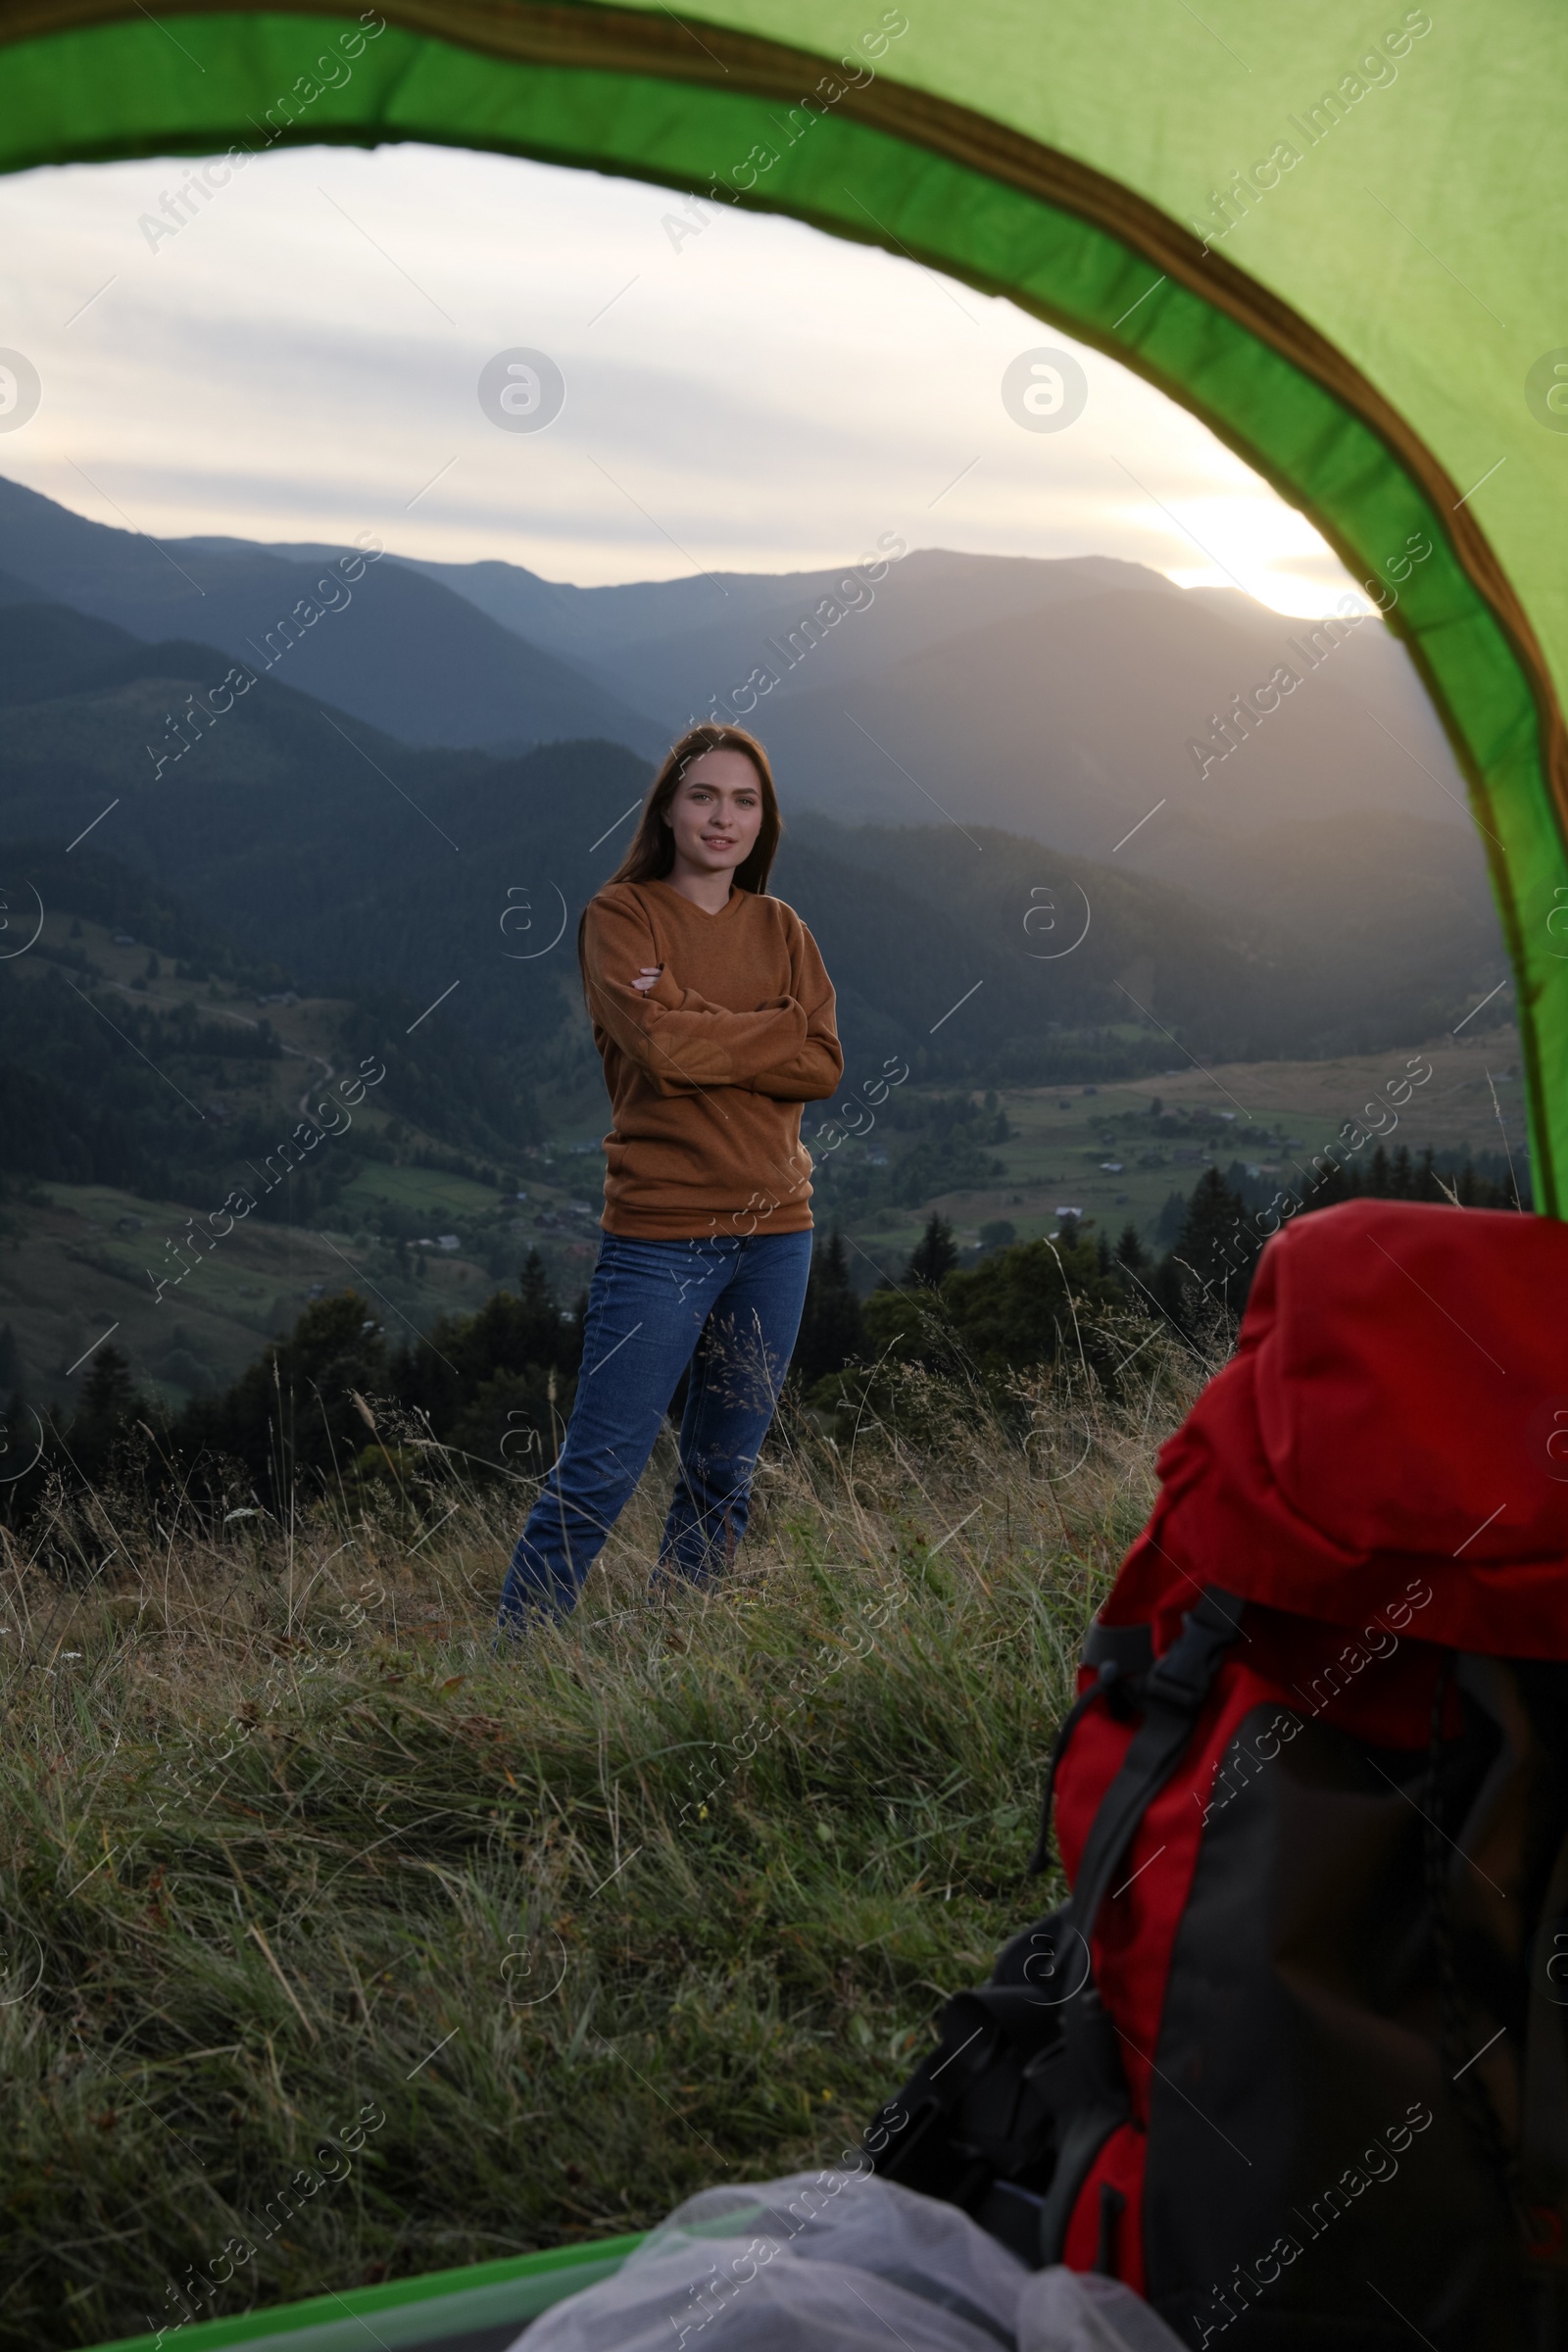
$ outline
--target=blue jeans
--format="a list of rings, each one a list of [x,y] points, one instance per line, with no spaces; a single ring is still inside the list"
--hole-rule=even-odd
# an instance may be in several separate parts
[[[546,1479],[514,1553],[499,1607],[502,1632],[516,1632],[534,1615],[569,1612],[611,1529],[637,1486],[683,1370],[691,1372],[679,1437],[679,1470],[660,1550],[660,1568],[699,1582],[729,1565],[745,1533],[755,1464],[777,1402],[798,1332],[811,1255],[812,1235],[808,1232],[668,1241],[604,1235],[584,1321],[582,1370],[562,1453]]]

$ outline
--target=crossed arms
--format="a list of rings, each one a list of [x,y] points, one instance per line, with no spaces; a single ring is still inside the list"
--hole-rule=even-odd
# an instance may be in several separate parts
[[[791,993],[765,1001],[751,1012],[730,1011],[680,986],[666,965],[644,992],[633,986],[634,976],[647,967],[655,951],[647,922],[634,906],[601,899],[590,904],[583,935],[584,961],[592,1018],[665,1097],[731,1085],[785,1102],[818,1101],[836,1091],[844,1063],[834,1025],[834,993],[810,934],[800,924],[791,943]]]

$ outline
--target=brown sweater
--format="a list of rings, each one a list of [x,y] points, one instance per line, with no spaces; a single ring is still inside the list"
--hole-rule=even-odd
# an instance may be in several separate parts
[[[778,899],[735,889],[721,911],[710,915],[664,882],[613,883],[597,894],[586,910],[582,945],[589,1004],[612,1103],[602,1226],[612,1233],[649,1240],[801,1231],[810,1228],[810,1157],[799,1140],[802,1105],[835,1091],[844,1066],[835,1027],[833,990],[812,938],[794,910]],[[629,986],[642,967],[663,966],[645,997]]]

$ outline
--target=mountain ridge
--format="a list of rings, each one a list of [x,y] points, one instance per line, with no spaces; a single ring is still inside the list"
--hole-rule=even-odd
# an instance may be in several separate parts
[[[1160,807],[1203,824],[1254,829],[1288,815],[1386,808],[1464,824],[1466,787],[1405,649],[1377,618],[1364,618],[1323,655],[1312,650],[1311,630],[1229,589],[1184,589],[1146,566],[1100,555],[1048,560],[913,549],[890,531],[855,564],[776,574],[726,573],[579,588],[496,560],[452,564],[388,551],[362,571],[352,602],[291,642],[279,675],[384,735],[423,746],[517,753],[541,741],[603,738],[653,760],[694,715],[733,716],[760,732],[791,804],[877,821],[947,808],[962,822],[1000,823],[1047,843],[1161,871]],[[37,593],[125,627],[144,640],[198,637],[249,662],[336,552],[310,541],[266,544],[213,534],[157,546],[0,480],[9,565]],[[1247,739],[1198,772],[1217,715],[1250,694],[1283,662],[1299,681],[1272,714],[1239,722]]]
[[[330,606],[319,596],[318,564],[288,563],[250,541],[174,540],[161,546],[132,531],[97,523],[0,476],[0,531],[19,574],[48,600],[117,625],[145,642],[197,636],[234,660],[265,667],[273,657],[269,640],[286,640],[287,674],[305,689],[403,741],[455,747],[507,737],[533,742],[599,735],[624,740],[650,757],[662,747],[662,729],[560,657],[527,643],[435,583],[367,548],[334,551],[331,562],[351,558],[355,568],[336,577]],[[301,605],[310,604],[321,618],[300,625]]]
[[[170,708],[200,709],[223,655],[189,641],[148,645],[64,608],[20,607],[0,639],[8,757],[0,770],[0,839],[86,839],[194,904],[252,958],[286,964],[323,995],[398,990],[418,1006],[449,995],[455,1020],[503,1055],[520,1085],[591,1068],[566,938],[573,915],[617,862],[648,780],[647,762],[613,743],[566,742],[502,760],[477,751],[410,748],[276,678],[260,679],[162,768],[148,759],[149,736]],[[1172,828],[1186,862],[1180,881],[979,819],[959,825],[916,803],[922,824],[874,827],[790,804],[778,881],[831,953],[852,1041],[890,1052],[906,1031],[933,1078],[973,1074],[989,1052],[1017,1084],[1054,1067],[1053,1029],[1119,1033],[1124,1057],[1144,1018],[1188,1035],[1202,1055],[1312,1054],[1343,1038],[1419,1037],[1506,970],[1482,867],[1460,829],[1385,811],[1303,822],[1272,858],[1268,840]],[[1095,927],[1065,958],[1041,945],[1048,890],[1088,893]],[[943,1030],[948,1005],[983,981],[980,1015]]]

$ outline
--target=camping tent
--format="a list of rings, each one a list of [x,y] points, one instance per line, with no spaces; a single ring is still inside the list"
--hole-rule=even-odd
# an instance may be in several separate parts
[[[100,2352],[158,2352],[166,2341],[177,2340],[181,2352],[225,2352],[244,2345],[251,2352],[363,2352],[374,2345],[382,2352],[504,2352],[530,2321],[554,2303],[613,2274],[640,2238],[625,2236],[318,2297],[288,2307],[179,2327],[177,2335],[148,2333]]]
[[[0,0],[0,167],[170,153],[245,158],[275,144],[415,140],[493,149],[662,182],[698,202],[768,209],[902,253],[1013,302],[1124,362],[1192,411],[1317,524],[1409,646],[1468,776],[1516,976],[1538,1205],[1560,1214],[1568,1173],[1568,757],[1559,698],[1568,669],[1568,592],[1556,525],[1568,500],[1568,339],[1551,221],[1567,168],[1555,111],[1568,75],[1568,18],[1544,0],[1453,0],[1442,7],[1258,9],[1240,0],[1084,0],[1044,10],[1021,1],[688,0],[610,7],[560,0],[386,0],[359,14],[327,1],[157,0]]]

